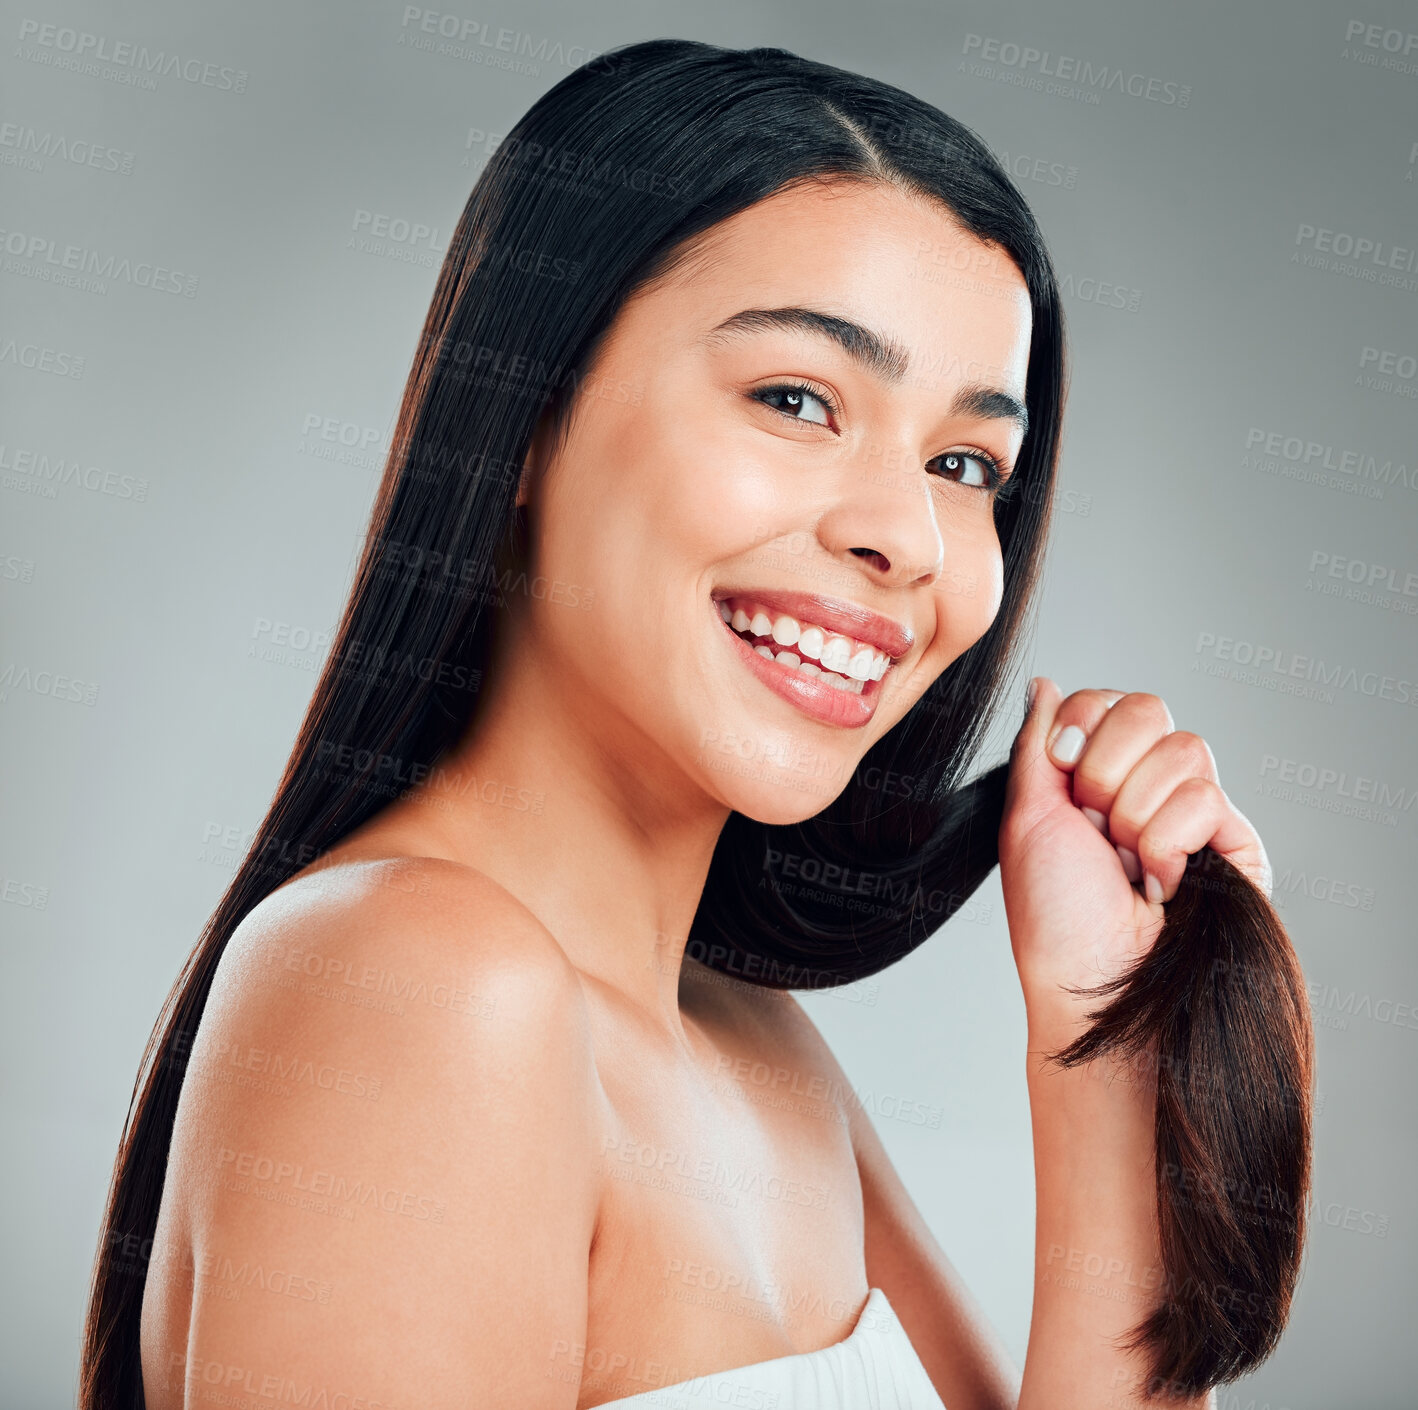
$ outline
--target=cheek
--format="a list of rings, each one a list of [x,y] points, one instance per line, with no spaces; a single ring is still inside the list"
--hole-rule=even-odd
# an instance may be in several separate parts
[[[979,531],[947,539],[947,567],[942,575],[938,600],[938,618],[941,633],[948,647],[947,662],[952,661],[982,637],[996,617],[1003,597],[1003,561],[998,539],[991,523]]]
[[[573,615],[578,639],[568,644],[587,657],[623,649],[627,622],[646,649],[639,661],[668,661],[687,644],[685,629],[705,609],[718,565],[738,557],[760,542],[782,503],[782,487],[768,458],[723,430],[669,391],[640,408],[600,417],[586,428],[549,479],[543,505],[540,570],[547,576],[571,580],[595,603],[592,611]],[[628,677],[639,668],[629,663],[621,673]]]
[[[724,433],[695,435],[691,426],[679,426],[670,437],[665,472],[674,479],[659,503],[663,526],[703,569],[741,553],[766,537],[782,506],[781,472],[750,443]]]
[[[580,433],[549,476],[542,506],[548,560],[574,569],[597,587],[597,595],[611,602],[637,590],[635,585],[650,569],[649,559],[683,555],[685,538],[711,503],[704,489],[705,467],[693,454],[694,439],[676,434],[672,419],[643,407],[600,411],[581,425]]]

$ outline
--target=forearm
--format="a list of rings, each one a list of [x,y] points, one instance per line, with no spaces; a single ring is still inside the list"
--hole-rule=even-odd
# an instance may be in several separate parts
[[[1031,1023],[1027,1061],[1036,1175],[1036,1247],[1033,1313],[1019,1404],[1020,1410],[1128,1410],[1143,1405],[1195,1410],[1214,1405],[1213,1396],[1148,1401],[1149,1354],[1123,1349],[1130,1333],[1160,1302],[1163,1290],[1157,1234],[1154,1152],[1155,1083],[1144,1073],[1133,1073],[1107,1058],[1068,1071],[1046,1061],[1044,1053],[1062,1048],[1076,1033],[1042,1021]]]

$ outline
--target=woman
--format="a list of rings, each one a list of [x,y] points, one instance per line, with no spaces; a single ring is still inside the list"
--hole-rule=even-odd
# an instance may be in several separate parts
[[[1007,767],[960,786],[1004,684],[1041,558],[1062,408],[1062,331],[1055,280],[1036,227],[1013,185],[969,131],[898,89],[784,53],[660,40],[602,55],[545,94],[502,144],[474,189],[438,281],[358,575],[332,652],[266,822],[171,1000],[114,1181],[106,1238],[152,1249],[142,1270],[100,1258],[87,1335],[82,1403],[168,1410],[197,1403],[561,1407],[680,1405],[1129,1406],[1159,1394],[1191,1406],[1271,1349],[1293,1284],[1301,1210],[1282,1237],[1236,1224],[1233,1170],[1257,1159],[1292,1194],[1307,1170],[1308,1031],[1294,965],[1252,882],[1269,889],[1261,841],[1220,789],[1211,752],[1150,694],[1037,686]],[[1021,1382],[927,1230],[829,1050],[788,990],[869,975],[921,943],[975,887],[997,857],[1026,1008],[1038,1195],[1036,1297]],[[1167,1069],[1185,1026],[1164,1017],[1238,1004],[1277,1057],[1250,1110]],[[1220,858],[1218,912],[1248,978],[1196,990],[1168,908],[1204,893],[1187,859]],[[1227,1176],[1179,1195],[1163,1145],[1184,1131],[1183,1164]],[[766,1101],[759,1072],[822,1100]],[[1068,1271],[1097,1260],[1113,1280],[1084,1290]],[[1218,1312],[1223,1276],[1252,1302]],[[850,908],[829,880],[856,868]]]

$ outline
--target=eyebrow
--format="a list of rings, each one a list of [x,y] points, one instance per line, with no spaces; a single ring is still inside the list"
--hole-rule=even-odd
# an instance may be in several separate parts
[[[910,355],[901,344],[851,320],[797,305],[771,309],[745,309],[726,319],[707,332],[700,341],[709,344],[768,329],[786,329],[829,339],[839,345],[854,362],[886,383],[900,383],[909,368]],[[1009,392],[977,384],[969,384],[958,391],[949,408],[951,415],[1014,420],[1025,434],[1030,423],[1025,405]]]

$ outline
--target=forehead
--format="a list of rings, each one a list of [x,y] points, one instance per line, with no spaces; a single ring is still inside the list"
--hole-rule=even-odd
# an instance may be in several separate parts
[[[1023,276],[1005,251],[972,235],[941,202],[891,186],[836,180],[784,189],[718,223],[699,236],[663,291],[678,297],[680,332],[689,333],[712,327],[747,306],[776,307],[810,304],[863,323],[899,344],[909,359],[905,384],[931,387],[975,379],[988,372],[1023,395],[1031,324],[1030,298]]]

